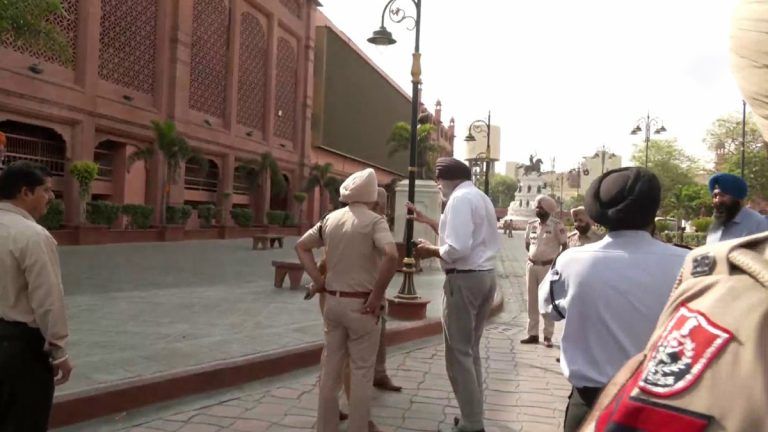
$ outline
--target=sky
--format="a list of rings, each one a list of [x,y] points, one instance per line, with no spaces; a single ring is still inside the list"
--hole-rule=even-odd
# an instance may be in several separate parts
[[[702,140],[707,129],[718,116],[741,111],[741,97],[730,70],[729,55],[730,16],[737,0],[539,0],[422,0],[421,52],[422,56],[423,103],[432,108],[438,99],[442,102],[445,123],[453,115],[457,125],[455,155],[463,159],[467,124],[492,112],[492,123],[501,126],[501,161],[527,161],[530,153],[542,158],[550,170],[553,156],[557,171],[573,169],[583,156],[592,155],[602,146],[620,155],[628,166],[633,144],[643,142],[643,135],[632,136],[628,134],[646,113],[661,119],[667,131],[661,138],[675,138],[686,151],[708,162],[712,159]],[[365,41],[379,25],[386,0],[322,0],[322,11],[379,66],[410,94],[410,66],[415,34],[403,24],[385,23],[399,43],[389,47],[375,47]],[[414,8],[411,0],[398,0],[394,3],[412,14]]]

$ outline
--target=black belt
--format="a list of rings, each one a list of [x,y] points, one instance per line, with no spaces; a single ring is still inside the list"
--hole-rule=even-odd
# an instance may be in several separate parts
[[[471,273],[482,272],[493,271],[491,270],[484,270],[464,269],[445,269],[444,271],[446,275],[453,274],[460,274]]]

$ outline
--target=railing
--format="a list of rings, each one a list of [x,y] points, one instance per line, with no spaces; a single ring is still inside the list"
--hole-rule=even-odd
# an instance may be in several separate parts
[[[7,141],[5,157],[2,164],[6,165],[21,160],[31,161],[45,166],[54,176],[63,176],[65,173],[65,143],[45,140],[10,134],[6,134]]]

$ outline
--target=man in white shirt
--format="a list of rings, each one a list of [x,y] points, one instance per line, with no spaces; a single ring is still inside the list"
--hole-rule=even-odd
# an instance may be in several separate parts
[[[446,369],[461,412],[461,417],[450,430],[455,432],[484,431],[483,418],[483,380],[479,346],[486,320],[493,302],[496,286],[495,262],[500,243],[494,207],[489,199],[471,183],[471,169],[459,160],[451,158],[440,158],[436,164],[436,177],[441,194],[447,203],[439,224],[439,246],[434,246],[423,240],[417,240],[416,255],[423,258],[439,258],[446,274],[443,302],[443,324],[445,343]]]
[[[555,320],[565,320],[560,362],[563,373],[573,386],[565,416],[565,432],[576,431],[603,388],[627,360],[643,350],[653,330],[680,271],[687,251],[658,241],[651,236],[655,215],[660,203],[661,187],[656,175],[644,168],[622,168],[606,172],[595,181],[586,193],[586,209],[591,219],[607,228],[609,232],[603,240],[563,252],[539,287],[539,304],[542,312]]]
[[[48,430],[48,423],[55,386],[62,385],[68,381],[73,368],[66,350],[69,334],[59,261],[56,242],[46,229],[34,222],[45,214],[53,196],[51,189],[51,174],[43,167],[23,160],[7,166],[0,175],[0,431],[42,432]]]

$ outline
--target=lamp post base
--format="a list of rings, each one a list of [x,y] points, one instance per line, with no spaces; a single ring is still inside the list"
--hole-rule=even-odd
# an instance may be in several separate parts
[[[426,315],[427,306],[430,301],[422,299],[421,297],[409,298],[407,299],[396,296],[392,298],[387,298],[388,310],[388,316],[395,319],[406,321],[413,321],[425,319]]]

